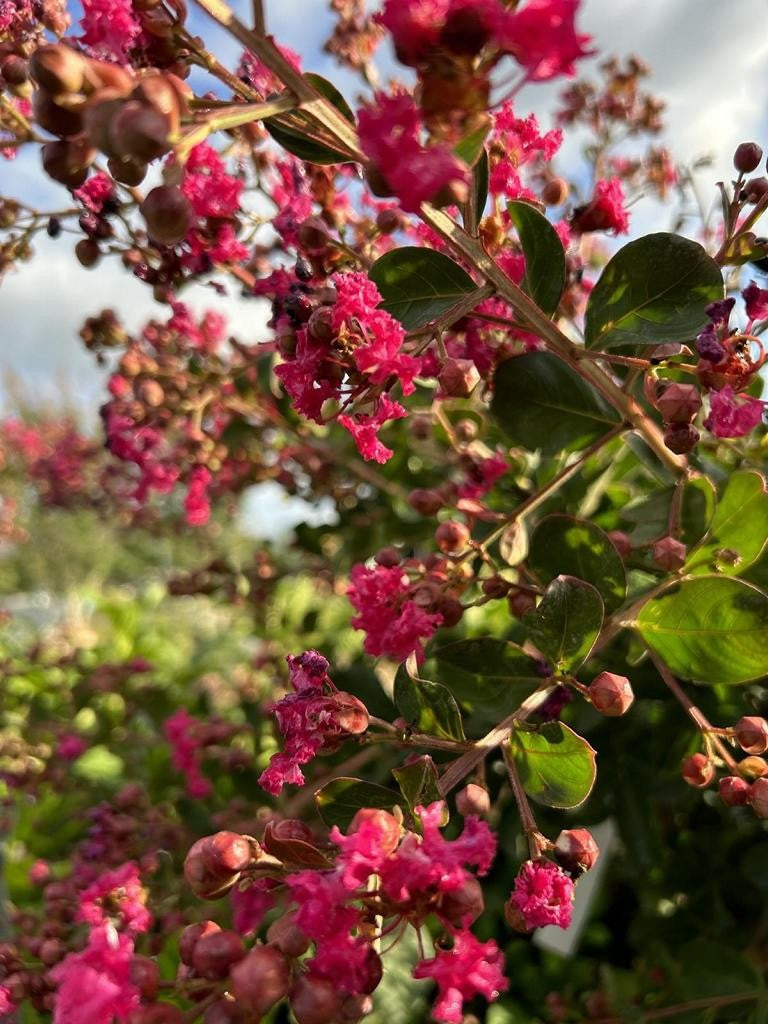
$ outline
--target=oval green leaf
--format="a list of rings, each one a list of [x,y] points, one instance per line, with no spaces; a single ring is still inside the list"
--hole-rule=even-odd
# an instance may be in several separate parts
[[[587,348],[603,350],[626,346],[645,346],[693,339],[708,320],[704,311],[709,303],[723,298],[724,288],[721,269],[699,244],[675,234],[661,232],[648,235],[629,243],[617,252],[604,269],[589,298],[585,322],[585,343]]]
[[[398,709],[407,722],[418,732],[444,738],[460,741],[465,740],[461,716],[457,703],[449,690],[443,685],[409,675],[404,663],[398,667],[394,683],[393,698]]]
[[[408,763],[392,770],[393,774],[410,809],[414,811],[417,806],[425,806],[443,799],[439,786],[439,778],[437,769],[432,758],[428,755],[421,755]],[[444,805],[443,825],[447,824],[449,819],[447,805]]]
[[[602,625],[604,611],[602,599],[596,588],[576,577],[560,575],[549,584],[538,607],[526,616],[524,622],[529,640],[550,662],[557,672],[574,672],[587,658],[599,634]]]
[[[502,716],[514,710],[542,681],[536,661],[514,643],[490,637],[481,637],[450,643],[431,652],[431,657],[435,659],[444,682],[456,699],[471,709]]]
[[[325,823],[329,826],[336,825],[343,831],[348,827],[357,811],[363,808],[374,808],[383,809],[391,812],[396,805],[406,808],[405,800],[401,794],[381,786],[350,777],[341,777],[333,780],[315,793],[315,801],[318,812]]]
[[[376,285],[383,299],[382,307],[400,322],[406,330],[415,330],[434,320],[477,287],[468,274],[445,254],[428,248],[407,246],[387,252],[370,267],[369,276]]]
[[[508,742],[509,750],[526,794],[539,803],[550,807],[563,809],[577,807],[585,801],[591,792],[596,776],[596,752],[587,741],[561,722],[551,722],[535,727],[523,724],[514,730]]]
[[[702,545],[691,553],[685,568],[688,572],[699,573],[714,571],[727,575],[739,575],[758,560],[768,544],[768,494],[764,477],[759,472],[751,470],[739,470],[732,473],[726,481],[707,535]]]
[[[761,678],[768,673],[768,595],[758,588],[740,580],[719,575],[708,575],[685,579],[645,604],[639,614],[636,626],[644,640],[664,661],[675,674],[683,678],[709,684],[737,684]]]
[[[565,286],[566,276],[566,263],[563,245],[550,221],[531,204],[520,200],[508,203],[508,212],[517,232],[525,256],[526,270],[522,286],[545,313],[552,317],[557,308]]]
[[[622,511],[622,516],[630,525],[629,534],[633,544],[641,545],[668,535],[671,511],[675,488],[671,486],[653,492],[648,498],[628,504]],[[701,476],[685,481],[681,512],[679,539],[689,547],[697,543],[703,538],[710,526],[716,510],[716,494],[714,486],[708,477]]]
[[[496,370],[491,412],[512,444],[532,451],[538,449],[545,455],[553,455],[567,448],[574,450],[583,448],[617,424],[618,418],[613,409],[560,359],[546,352],[532,352],[506,360]]]
[[[542,520],[536,527],[531,538],[527,562],[528,566],[545,584],[559,574],[567,574],[591,584],[601,595],[606,611],[610,613],[621,605],[626,595],[626,573],[621,556],[605,532],[591,522],[562,515],[551,515]]]
[[[264,126],[273,138],[287,151],[305,161],[323,165],[349,161],[348,155],[316,141],[311,137],[312,126],[303,112],[298,111],[263,120]],[[303,77],[322,95],[353,125],[355,124],[354,114],[341,93],[332,83],[323,77],[314,73],[308,72]]]

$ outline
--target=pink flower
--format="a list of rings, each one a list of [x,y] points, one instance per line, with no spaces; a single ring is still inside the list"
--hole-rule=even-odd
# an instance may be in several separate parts
[[[557,925],[562,928],[568,928],[571,919],[574,885],[570,877],[559,867],[550,861],[542,860],[529,860],[523,864],[516,878],[514,889],[510,897],[511,902],[521,915],[526,928],[532,929],[548,925]]]
[[[200,754],[201,744],[194,733],[199,723],[184,709],[180,709],[164,721],[164,733],[172,747],[172,762],[175,769],[186,777],[186,792],[193,797],[202,799],[211,794],[212,788],[210,781],[203,776],[200,769]]]
[[[427,612],[412,601],[412,590],[407,577],[400,568],[377,565],[369,569],[361,564],[354,566],[350,574],[351,584],[347,593],[350,602],[358,613],[352,621],[352,627],[366,631],[365,651],[375,656],[384,655],[403,662],[413,652],[423,656],[423,641],[429,640],[442,621],[442,615]]]
[[[74,733],[65,733],[59,739],[56,749],[56,756],[66,760],[75,760],[81,756],[88,748],[87,742],[81,737]]]
[[[103,873],[81,894],[77,919],[94,926],[100,926],[112,921],[121,929],[133,934],[146,932],[151,925],[152,917],[145,905],[146,899],[146,892],[141,882],[137,865],[131,861],[114,870]]]
[[[760,400],[744,395],[736,396],[729,385],[718,391],[710,391],[710,413],[703,425],[717,437],[722,438],[738,437],[746,435],[761,423],[766,403]]]
[[[417,66],[437,44],[440,32],[451,4],[451,0],[411,0],[405,4],[400,0],[385,0],[383,10],[375,16],[375,20],[390,31],[398,58],[403,64]]]
[[[744,299],[748,318],[753,321],[768,319],[768,289],[762,289],[753,281],[743,290],[742,295]]]
[[[343,414],[338,417],[338,422],[351,433],[359,451],[364,459],[384,464],[393,455],[393,451],[385,446],[377,437],[378,432],[386,422],[405,417],[407,412],[400,404],[391,400],[384,393],[377,401],[374,413],[370,414],[356,413],[352,415]]]
[[[458,493],[460,497],[470,499],[478,499],[488,493],[494,486],[498,479],[506,473],[509,468],[508,462],[499,454],[495,454],[486,458],[472,459],[465,482],[459,486]]]
[[[97,214],[101,213],[106,202],[115,196],[114,183],[110,177],[101,171],[89,177],[85,184],[73,192],[74,196],[88,209]]]
[[[375,98],[375,104],[359,111],[358,126],[362,149],[385,180],[387,186],[398,198],[403,209],[410,212],[418,212],[422,202],[429,202],[448,186],[466,186],[470,180],[469,169],[452,152],[449,146],[441,143],[426,147],[419,140],[421,125],[418,108],[412,98],[404,92],[390,94],[379,92]]]
[[[257,931],[261,924],[265,914],[274,906],[275,899],[269,890],[277,884],[272,879],[259,879],[245,889],[233,888],[230,897],[233,915],[233,925],[236,931],[243,935],[249,935]]]
[[[413,972],[413,978],[433,978],[438,986],[438,998],[431,1012],[437,1020],[454,1024],[460,1024],[463,1017],[463,1003],[479,994],[489,1001],[495,1001],[508,986],[508,982],[503,975],[503,956],[495,941],[480,942],[470,931],[460,931],[455,934],[452,950],[441,950],[432,960],[424,960],[417,964]]]
[[[314,942],[333,938],[348,933],[357,924],[359,915],[355,908],[347,904],[350,895],[343,883],[340,873],[305,870],[289,875],[284,882],[297,906],[295,922]]]
[[[96,56],[123,64],[130,64],[130,53],[136,44],[142,32],[141,23],[134,12],[132,0],[82,0],[83,16],[80,23],[84,31],[81,40]]]
[[[112,1024],[115,1020],[125,1022],[139,1006],[139,992],[129,976],[134,949],[133,939],[127,934],[116,932],[111,925],[105,924],[92,929],[86,948],[79,952],[71,953],[50,971],[49,975],[57,985],[52,1024]]]
[[[529,0],[523,7],[517,9],[506,18],[501,43],[527,71],[527,79],[535,81],[544,81],[560,75],[572,76],[575,72],[574,62],[591,55],[594,51],[586,49],[591,37],[576,33],[574,21],[580,0]]]
[[[522,187],[518,168],[537,159],[547,161],[552,159],[562,145],[562,131],[558,129],[542,134],[535,114],[522,119],[515,117],[512,101],[508,101],[494,114],[494,131],[491,143],[505,154],[501,157],[495,156],[492,160],[489,187],[491,194],[502,194],[509,198],[537,198],[531,191]]]
[[[594,195],[590,202],[574,212],[571,226],[575,231],[588,232],[601,230],[612,231],[616,234],[626,233],[629,228],[629,216],[624,208],[625,200],[621,181],[617,176],[607,180],[601,180],[596,183]]]
[[[205,525],[210,519],[210,503],[207,490],[212,478],[210,471],[204,466],[195,466],[190,473],[188,481],[188,490],[184,502],[187,523],[192,526]]]
[[[0,1015],[11,1015],[16,1009],[16,1005],[11,1001],[10,992],[7,987],[0,985]]]

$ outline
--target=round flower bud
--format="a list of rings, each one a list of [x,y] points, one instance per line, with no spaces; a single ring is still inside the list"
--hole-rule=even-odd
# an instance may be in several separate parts
[[[719,784],[719,794],[722,801],[728,806],[741,806],[747,803],[750,787],[750,783],[738,776],[727,776],[720,779]]]
[[[248,866],[252,858],[251,846],[248,840],[240,834],[228,831],[221,831],[211,836],[207,837],[203,855],[206,865],[211,872],[221,875],[242,871]]]
[[[268,942],[286,956],[292,958],[300,957],[309,947],[310,941],[306,934],[295,922],[296,911],[285,914],[274,922],[267,931],[267,938]]]
[[[484,817],[490,812],[491,806],[489,793],[484,787],[474,783],[470,783],[456,794],[456,809],[463,816],[473,815]]]
[[[342,996],[336,985],[327,979],[304,974],[299,977],[289,991],[289,1000],[292,1012],[298,1024],[331,1024],[336,1021]]]
[[[447,359],[438,375],[438,381],[445,395],[452,397],[468,397],[474,389],[480,379],[480,375],[474,362],[470,359]]]
[[[131,94],[131,98],[160,112],[168,121],[169,127],[172,132],[176,132],[179,126],[181,109],[181,98],[179,90],[165,74],[152,73],[145,76],[138,82]]]
[[[563,205],[567,201],[569,194],[569,184],[562,178],[556,177],[547,182],[542,191],[541,198],[545,205],[555,207]]]
[[[210,980],[216,980],[226,977],[232,965],[242,959],[246,952],[242,939],[237,933],[227,930],[219,930],[200,937],[194,947],[192,957],[192,965],[197,973],[203,978]]]
[[[608,717],[619,717],[627,711],[634,701],[634,695],[629,678],[607,671],[603,671],[597,675],[587,688],[587,695],[594,708],[601,714]]]
[[[242,1015],[236,1003],[230,999],[220,999],[207,1007],[203,1019],[203,1024],[239,1024],[242,1020]]]
[[[435,532],[435,539],[438,546],[443,553],[457,553],[466,549],[470,536],[470,532],[466,525],[457,521],[449,520],[439,524]]]
[[[683,759],[681,769],[682,776],[685,782],[696,788],[704,788],[710,785],[715,777],[715,767],[705,754],[697,753]]]
[[[333,312],[331,307],[327,306],[321,306],[312,311],[307,322],[307,329],[309,334],[313,340],[321,344],[327,344],[331,342],[335,335],[333,324]]]
[[[362,1019],[371,1013],[373,1009],[373,1001],[369,995],[357,994],[351,994],[344,998],[339,1010],[338,1019],[338,1024],[355,1024]]]
[[[78,93],[82,90],[87,62],[84,56],[68,46],[61,43],[39,46],[30,57],[29,68],[31,76],[42,88],[53,94],[70,93]]]
[[[117,182],[133,187],[139,186],[147,174],[147,166],[144,162],[128,158],[124,158],[110,157],[107,162],[108,170],[110,174]]]
[[[169,119],[157,109],[134,100],[125,102],[111,122],[109,130],[111,150],[122,158],[130,158],[148,163],[168,152],[172,147],[169,141],[170,129]]]
[[[670,382],[662,392],[655,403],[664,420],[669,423],[689,423],[696,415],[702,407],[701,395],[695,385],[675,382]]]
[[[629,537],[625,532],[619,530],[609,531],[607,535],[622,558],[626,558],[631,555],[633,548],[632,542]]]
[[[407,499],[412,508],[420,514],[424,516],[431,516],[435,514],[443,507],[444,502],[442,497],[437,490],[419,488],[411,491]]]
[[[483,580],[481,588],[486,596],[495,599],[501,598],[506,596],[511,588],[511,584],[499,575],[495,575],[487,579]]]
[[[389,546],[382,549],[373,557],[377,564],[386,567],[393,567],[399,565],[401,560],[400,551],[394,546]]]
[[[685,562],[687,554],[687,549],[685,545],[670,535],[659,540],[653,545],[652,552],[655,563],[662,569],[668,571],[674,571],[681,568]]]
[[[464,608],[459,600],[455,596],[449,595],[444,595],[440,597],[435,606],[435,611],[442,616],[442,625],[446,628],[451,628],[459,623],[463,617],[464,612]]]
[[[672,423],[666,426],[663,439],[667,448],[676,454],[686,454],[694,450],[700,439],[700,433],[695,427],[688,423]]]
[[[755,204],[764,198],[768,193],[768,178],[762,177],[752,179],[745,184],[743,194],[746,201]]]
[[[403,218],[399,211],[395,209],[386,209],[379,212],[376,219],[376,228],[383,234],[387,235],[395,232],[403,226]]]
[[[0,68],[0,75],[5,82],[12,87],[16,87],[21,86],[28,81],[29,75],[29,65],[24,59],[15,54],[10,54],[1,61]]]
[[[192,225],[194,218],[194,212],[190,202],[180,189],[170,186],[158,186],[148,193],[140,207],[140,211],[146,222],[148,232],[151,238],[162,245],[174,245],[183,239]]]
[[[763,758],[753,755],[741,760],[738,764],[738,769],[741,775],[749,778],[756,779],[768,774],[768,764]]]
[[[519,619],[521,619],[536,607],[536,600],[535,595],[525,590],[519,589],[513,586],[508,595],[507,599],[509,608],[512,615]]]
[[[198,941],[204,936],[216,933],[221,931],[220,926],[213,921],[208,920],[188,925],[181,933],[179,939],[179,955],[183,964],[189,966],[193,964],[194,949]]]
[[[734,735],[739,745],[747,754],[762,754],[768,750],[768,722],[763,718],[755,716],[744,716],[734,726]]]
[[[401,834],[401,826],[399,821],[390,813],[382,809],[368,808],[363,808],[356,812],[350,823],[347,834],[352,835],[358,833],[362,827],[377,831],[377,847],[385,855],[390,855],[398,846]]]
[[[96,155],[96,151],[82,142],[64,141],[53,141],[43,145],[41,152],[43,168],[49,177],[71,189],[80,187],[87,179],[89,167]]]
[[[284,956],[272,946],[257,946],[235,965],[230,972],[229,991],[242,1009],[258,1018],[265,1014],[287,994],[290,984],[290,972]]]
[[[733,161],[735,169],[742,173],[750,173],[757,169],[762,159],[763,154],[763,150],[757,143],[751,142],[746,142],[737,146],[734,154]]]
[[[599,849],[593,837],[587,829],[580,829],[562,830],[555,844],[554,853],[556,859],[562,868],[575,878],[594,867],[599,855]]]
[[[134,955],[130,965],[130,977],[132,982],[138,989],[143,999],[152,1000],[157,996],[160,978],[160,971],[156,961],[144,956]]]
[[[438,911],[441,917],[456,928],[468,928],[482,913],[484,909],[484,902],[482,888],[477,878],[471,875],[467,875],[463,884],[459,889],[454,889],[443,893]]]
[[[97,242],[92,239],[81,239],[75,247],[75,255],[79,263],[85,268],[89,269],[95,266],[100,259],[101,253]]]
[[[224,832],[198,840],[190,849],[184,863],[184,873],[186,881],[197,895],[203,898],[214,899],[225,894],[239,879],[241,870],[249,863],[251,856],[249,843],[244,838],[234,833]]]
[[[763,819],[768,818],[768,778],[762,777],[755,780],[750,786],[747,798],[747,802],[752,808],[757,817]]]
[[[299,225],[297,235],[299,247],[307,254],[320,256],[324,253],[330,240],[330,232],[327,224],[319,217],[313,216],[306,219]]]
[[[72,137],[79,134],[82,129],[83,120],[79,109],[71,109],[60,104],[48,93],[41,89],[34,94],[33,105],[34,119],[41,128],[55,135],[65,138]]]
[[[340,728],[353,735],[363,734],[367,729],[369,722],[369,713],[364,704],[356,697],[346,692],[340,691],[333,695],[332,700],[335,706],[334,716]]]

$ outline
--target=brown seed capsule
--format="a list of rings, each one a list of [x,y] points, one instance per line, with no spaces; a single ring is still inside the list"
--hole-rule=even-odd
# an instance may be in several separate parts
[[[755,780],[750,787],[747,798],[747,802],[752,808],[758,818],[763,819],[768,818],[768,777],[762,777]]]
[[[676,454],[686,454],[694,450],[700,439],[700,433],[691,423],[671,423],[666,426],[663,439],[667,448]]]
[[[684,565],[687,555],[687,549],[685,545],[670,535],[659,540],[653,545],[652,552],[655,563],[661,568],[667,571],[675,571]]]
[[[762,758],[755,755],[751,755],[741,760],[738,764],[738,770],[743,777],[754,779],[762,777],[768,773],[768,763]]]
[[[747,803],[750,787],[750,783],[746,780],[737,776],[727,776],[720,779],[719,784],[719,795],[723,802],[728,806],[741,806]]]
[[[280,1000],[286,995],[290,986],[290,973],[284,956],[272,946],[257,946],[233,967],[230,973],[229,990],[242,1009],[259,1017],[265,1014]]]
[[[387,209],[379,212],[376,219],[376,225],[378,230],[383,234],[391,234],[400,229],[403,225],[403,218],[399,211],[395,209]]]
[[[439,524],[435,532],[435,539],[438,546],[443,553],[457,553],[465,550],[470,538],[470,532],[466,525],[457,521],[449,520]]]
[[[100,91],[87,100],[82,109],[84,130],[91,144],[109,157],[116,158],[117,154],[112,144],[110,132],[112,122],[121,109],[125,101],[116,90],[105,89]]]
[[[509,608],[512,615],[520,619],[536,608],[536,598],[534,594],[529,591],[517,588],[513,586],[508,595],[507,599]]]
[[[306,219],[299,225],[297,235],[299,246],[301,250],[309,255],[322,255],[327,248],[330,238],[330,232],[327,224],[321,218],[313,216]]]
[[[456,809],[462,816],[473,815],[484,817],[490,812],[491,805],[489,793],[484,787],[474,783],[470,783],[456,794]]]
[[[66,140],[58,140],[43,145],[41,152],[43,167],[49,177],[71,189],[79,188],[87,179],[89,167],[96,155],[96,151],[82,142],[78,142]]]
[[[704,788],[711,784],[715,777],[715,767],[705,754],[697,753],[682,760],[681,773],[685,782],[696,788]]]
[[[13,87],[23,86],[29,80],[29,65],[24,59],[14,54],[10,54],[2,60],[2,64],[0,64],[0,75],[7,85]]]
[[[129,94],[134,85],[135,81],[133,74],[116,64],[104,61],[89,59],[84,75],[86,80],[84,91],[88,94],[101,90],[113,90],[118,94],[125,97]]]
[[[149,193],[141,205],[140,210],[145,219],[150,238],[163,245],[173,245],[184,239],[194,220],[194,212],[190,202],[180,189],[170,186],[158,186]]]
[[[229,930],[220,930],[200,937],[194,947],[192,955],[192,965],[197,973],[203,978],[210,980],[217,980],[223,978],[228,974],[231,967],[245,956],[246,952],[242,939],[237,933]]]
[[[619,717],[627,711],[634,701],[634,695],[630,681],[626,677],[606,671],[599,673],[587,688],[587,695],[594,708],[601,714],[608,717]]]
[[[555,844],[554,853],[556,859],[562,868],[570,874],[576,877],[591,869],[597,861],[599,854],[599,849],[591,833],[585,828],[562,830]]]
[[[95,266],[99,261],[101,254],[98,244],[94,239],[81,239],[75,247],[75,255],[80,264],[85,268],[89,269]]]
[[[743,195],[747,202],[756,204],[768,194],[768,178],[762,177],[752,179],[745,184]]]
[[[31,55],[29,67],[31,76],[41,87],[52,94],[77,93],[82,90],[87,61],[81,54],[63,43],[42,45]]]
[[[480,379],[480,375],[474,362],[470,359],[448,359],[443,366],[438,376],[438,381],[444,394],[450,397],[468,397],[477,385]]]
[[[768,722],[763,718],[756,716],[744,716],[734,726],[734,735],[739,745],[747,754],[762,754],[768,750]]]
[[[170,119],[157,109],[134,100],[130,100],[124,103],[110,124],[109,135],[112,150],[120,157],[132,159],[148,163],[168,152],[172,147],[169,141],[170,129]]]
[[[418,488],[411,491],[407,499],[410,506],[421,515],[428,516],[434,515],[444,504],[443,498],[438,491],[431,489]]]
[[[695,385],[675,382],[671,382],[664,389],[657,399],[655,404],[665,421],[669,423],[689,423],[697,414],[702,406],[701,396]]]
[[[736,147],[733,160],[735,169],[742,173],[750,173],[758,168],[763,156],[763,150],[757,143],[751,142],[745,142]]]

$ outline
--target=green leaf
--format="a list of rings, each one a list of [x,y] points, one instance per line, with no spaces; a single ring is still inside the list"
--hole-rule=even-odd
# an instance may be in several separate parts
[[[508,742],[510,751],[526,794],[539,803],[556,808],[573,808],[584,802],[591,792],[596,776],[596,753],[587,741],[561,722],[551,722],[535,727],[523,723],[514,730]]]
[[[645,642],[658,654],[676,675],[709,684],[735,684],[757,679],[768,673],[768,595],[758,588],[740,580],[723,576],[709,575],[684,579],[645,604],[639,614],[636,625]]]
[[[597,590],[590,584],[571,576],[560,575],[549,584],[538,607],[524,618],[528,638],[559,672],[574,672],[587,658],[599,634],[603,619],[603,601]]]
[[[739,575],[760,558],[768,542],[768,493],[764,477],[759,472],[751,470],[739,470],[732,473],[727,480],[720,498],[708,533],[702,545],[691,553],[685,567],[687,571],[699,573],[713,571],[728,575]]]
[[[395,678],[393,697],[395,704],[402,715],[418,732],[444,738],[463,741],[465,737],[459,708],[450,691],[443,685],[416,677],[409,674],[405,664],[400,664]]]
[[[349,161],[349,155],[315,141],[312,136],[313,126],[304,113],[299,112],[287,114],[263,120],[264,126],[273,138],[287,151],[303,160],[318,164],[333,164]],[[309,72],[303,77],[322,95],[353,125],[355,124],[354,114],[341,93],[331,82],[319,75]]]
[[[381,786],[350,777],[339,777],[330,782],[315,793],[315,800],[318,812],[325,823],[329,826],[336,825],[343,831],[348,827],[357,811],[363,808],[374,808],[383,809],[391,812],[395,806],[405,807],[405,801],[401,794]]]
[[[545,352],[532,352],[503,361],[496,371],[491,411],[512,444],[533,451],[539,449],[545,455],[553,455],[567,448],[574,450],[584,448],[619,422],[617,414],[594,390],[557,357]]]
[[[537,526],[531,538],[527,565],[545,584],[559,574],[570,575],[591,584],[600,594],[607,612],[614,612],[622,603],[626,595],[626,574],[622,559],[609,537],[600,528],[589,522],[563,515],[551,515],[542,520]]]
[[[412,811],[418,806],[425,806],[443,799],[439,786],[439,779],[437,769],[432,758],[428,755],[423,755],[406,764],[391,771],[394,776],[409,807]],[[448,823],[449,818],[446,804],[444,815],[443,825]]]
[[[115,786],[122,780],[125,766],[123,760],[103,745],[94,745],[72,764],[72,771],[73,775],[91,784],[111,786]]]
[[[489,184],[489,163],[487,151],[484,149],[479,159],[473,168],[472,181],[472,186],[474,193],[475,208],[477,213],[477,218],[481,219],[488,198]]]
[[[472,168],[476,165],[483,155],[485,151],[484,145],[489,132],[488,125],[481,125],[480,128],[462,138],[454,148],[454,154],[466,163],[468,167]]]
[[[723,297],[724,289],[721,269],[699,244],[675,234],[661,232],[646,236],[629,243],[616,253],[606,266],[590,296],[585,318],[585,343],[587,348],[605,350],[627,345],[652,345],[692,339],[707,322],[705,306]]]
[[[566,274],[566,263],[563,245],[553,226],[545,216],[529,203],[517,200],[508,203],[508,211],[521,243],[526,262],[526,271],[522,286],[544,312],[551,316],[556,311],[565,286]]]
[[[450,643],[431,652],[431,656],[436,660],[444,682],[456,698],[471,709],[476,709],[502,716],[510,712],[542,682],[542,676],[537,673],[537,662],[514,643],[490,637],[481,637]]]
[[[475,290],[476,286],[468,274],[445,254],[423,247],[404,246],[390,251],[378,259],[370,269],[369,275],[383,297],[382,307],[400,322],[407,331],[422,327],[438,317],[464,296]]]
[[[716,494],[714,486],[708,477],[701,476],[685,481],[680,524],[680,540],[689,547],[699,542],[708,530],[716,510]],[[671,506],[675,488],[672,486],[653,492],[650,497],[627,506],[622,511],[622,517],[631,524],[630,535],[633,544],[643,544],[668,535]]]

